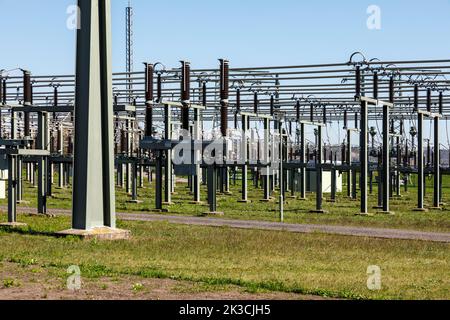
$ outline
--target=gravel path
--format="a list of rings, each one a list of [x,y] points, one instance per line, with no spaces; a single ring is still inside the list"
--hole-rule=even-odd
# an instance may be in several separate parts
[[[450,243],[450,233],[445,233],[427,232],[410,230],[390,229],[344,226],[322,225],[290,224],[273,222],[255,221],[234,220],[205,217],[174,216],[170,215],[154,214],[118,213],[118,217],[123,220],[134,221],[162,221],[176,224],[206,226],[219,227],[228,227],[242,229],[252,229],[267,230],[284,231],[296,233],[318,233],[333,234],[374,238],[410,240],[418,240],[436,242]],[[70,210],[51,209],[48,213],[60,215],[70,215]],[[17,208],[18,213],[35,213],[37,209],[31,208]],[[0,207],[3,211],[7,208]]]

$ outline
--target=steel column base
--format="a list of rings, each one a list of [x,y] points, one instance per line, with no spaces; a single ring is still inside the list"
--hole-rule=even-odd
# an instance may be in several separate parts
[[[356,213],[355,216],[368,217],[372,217],[375,215],[371,213]]]
[[[202,201],[191,201],[187,203],[190,203],[188,204],[197,205],[205,205],[206,203]]]
[[[429,210],[425,208],[417,208],[413,209],[413,212],[428,212]]]
[[[325,210],[310,210],[309,213],[320,214],[326,214],[329,212]]]
[[[130,239],[132,233],[128,230],[124,230],[106,227],[98,227],[100,228],[95,228],[88,230],[81,230],[71,229],[63,231],[56,233],[57,236],[65,237],[69,236],[73,236],[78,237],[84,240],[90,240],[94,239],[99,240],[125,240]]]
[[[378,211],[377,214],[390,215],[392,216],[395,215],[395,212],[389,211]]]
[[[140,204],[144,202],[140,200],[139,200],[128,200],[127,203],[138,204]]]
[[[205,216],[224,216],[224,212],[206,212],[201,215]]]
[[[27,227],[28,225],[24,223],[14,222],[8,222],[4,223],[0,223],[0,227],[5,228],[15,229],[18,228]]]

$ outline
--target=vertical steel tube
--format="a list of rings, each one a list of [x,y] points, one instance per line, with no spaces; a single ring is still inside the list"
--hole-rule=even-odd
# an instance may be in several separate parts
[[[390,142],[389,144],[390,139],[389,116],[389,106],[383,106],[383,211],[387,213],[390,211],[389,205],[390,175]]]
[[[242,144],[241,148],[242,158],[243,163],[242,166],[242,197],[240,201],[241,202],[248,202],[248,190],[247,186],[248,182],[248,143],[247,139],[248,123],[248,119],[249,117],[245,115],[242,115]]]
[[[437,115],[434,119],[434,189],[433,202],[433,206],[436,210],[440,208],[440,143],[439,138],[440,134],[439,129],[439,123],[440,119]]]
[[[417,152],[418,152],[417,156],[418,168],[418,205],[417,210],[424,210],[424,203],[423,199],[424,195],[424,157],[423,150],[424,152],[423,139],[423,114],[419,112],[418,115],[418,148]]]
[[[322,180],[322,174],[323,170],[322,165],[323,158],[322,137],[322,126],[318,126],[318,134],[317,139],[318,137],[317,152],[316,173],[316,210],[319,212],[323,211],[322,204],[323,197]]]
[[[368,214],[368,191],[367,187],[368,165],[368,153],[367,149],[368,133],[368,111],[367,109],[368,105],[366,101],[362,101],[361,106],[361,114],[360,137],[360,156],[361,170],[360,174],[361,184],[361,214],[365,215]]]
[[[15,156],[9,155],[8,156],[8,166],[9,170],[8,179],[8,222],[10,223],[14,223],[17,221],[16,218],[16,210],[17,202],[16,195],[17,197],[16,188],[16,162],[17,158]]]
[[[306,156],[306,141],[305,128],[305,124],[301,122],[300,127],[300,159],[301,164],[300,173],[300,199],[306,199],[306,167],[307,163]]]
[[[352,168],[352,147],[351,130],[347,130],[347,150],[346,148],[347,153],[346,157],[348,169],[347,174],[347,196],[352,199],[352,187],[353,181],[352,177],[353,173]]]

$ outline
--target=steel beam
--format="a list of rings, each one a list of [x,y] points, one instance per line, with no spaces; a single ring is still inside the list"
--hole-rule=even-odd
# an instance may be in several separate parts
[[[79,0],[78,4],[81,13],[80,20],[81,25],[77,32],[76,59],[75,128],[76,139],[75,143],[73,185],[73,217],[72,225],[73,229],[86,230],[104,227],[116,228],[114,176],[113,137],[113,123],[112,78],[111,65],[112,61],[111,46],[110,0]]]

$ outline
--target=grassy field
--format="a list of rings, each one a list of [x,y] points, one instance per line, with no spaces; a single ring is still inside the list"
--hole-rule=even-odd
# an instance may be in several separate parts
[[[31,227],[13,231],[0,228],[0,297],[26,297],[29,288],[37,286],[38,279],[44,279],[60,289],[52,289],[45,283],[45,293],[39,298],[74,298],[64,289],[67,266],[76,265],[81,267],[83,282],[89,289],[83,298],[128,298],[232,297],[236,299],[266,297],[301,299],[315,296],[351,299],[450,299],[449,244],[415,241],[386,240],[318,234],[296,234],[292,233],[174,225],[166,223],[132,222],[119,221],[119,227],[132,230],[133,240],[114,242],[82,241],[75,238],[55,238],[53,232],[70,228],[70,219],[66,217],[49,218],[20,215],[18,219]],[[450,221],[447,209],[422,213],[413,212],[416,200],[416,188],[412,187],[400,198],[392,199],[391,206],[396,215],[378,214],[372,217],[355,216],[359,211],[359,201],[352,201],[340,193],[336,203],[324,202],[324,208],[330,213],[322,215],[308,213],[316,205],[313,193],[306,201],[288,199],[284,221],[292,223],[325,224],[393,228],[446,232],[450,232]],[[232,195],[218,195],[218,208],[225,213],[225,218],[251,220],[278,221],[277,203],[259,203],[263,190],[250,187],[248,194],[253,203],[245,204],[236,202],[240,198],[239,185],[232,186]],[[117,189],[117,211],[151,213],[154,206],[154,186],[146,182],[144,188],[139,190],[140,204],[128,203],[131,197],[122,189]],[[178,183],[168,214],[194,216],[201,215],[208,210],[208,206],[187,204],[192,198],[185,183]],[[48,200],[49,208],[71,209],[71,189],[54,189]],[[375,264],[382,269],[382,291],[367,290],[367,267]],[[26,182],[24,192],[25,206],[36,206],[36,190]],[[444,201],[450,194],[450,180],[444,180]],[[153,288],[168,287],[164,295],[154,295]],[[431,204],[431,180],[429,180],[426,203]],[[376,202],[376,188],[369,200],[372,207]],[[202,200],[206,200],[206,187],[202,187]],[[10,287],[16,287],[16,296],[10,294]],[[0,221],[7,220],[4,212],[0,217]],[[6,200],[1,200],[0,205],[6,205]],[[39,286],[36,292],[44,290]]]
[[[421,213],[411,211],[416,205],[416,190],[415,186],[410,186],[407,194],[402,191],[402,197],[391,199],[391,209],[396,215],[389,215],[377,214],[371,217],[354,216],[359,212],[359,201],[351,201],[343,194],[338,194],[337,203],[329,203],[324,200],[324,207],[329,213],[324,215],[310,214],[310,210],[315,208],[315,194],[309,194],[306,202],[293,199],[287,199],[288,203],[285,207],[285,222],[292,223],[346,225],[370,227],[395,228],[430,231],[450,232],[450,225],[449,212],[445,206],[443,211],[433,211]],[[239,182],[236,186],[232,186],[232,196],[218,195],[218,208],[225,213],[225,218],[236,219],[272,221],[279,221],[276,202],[262,203],[258,200],[262,198],[263,191],[249,186],[249,198],[253,203],[245,204],[236,202],[240,197]],[[154,186],[145,181],[144,188],[138,190],[139,198],[143,202],[139,204],[129,203],[131,196],[127,195],[123,189],[117,189],[116,209],[121,212],[151,212],[154,207]],[[185,183],[177,183],[176,192],[173,196],[173,205],[167,207],[169,214],[195,216],[201,215],[208,210],[208,206],[188,204],[192,198]],[[53,197],[48,197],[48,208],[71,209],[71,190],[53,188]],[[29,203],[23,206],[36,206],[36,189],[25,183],[24,197]],[[450,177],[444,177],[443,193],[445,202],[450,196]],[[427,184],[426,204],[430,205],[432,201],[432,179],[428,179]],[[376,187],[374,193],[369,198],[371,208],[377,204]],[[202,200],[206,201],[207,188],[202,185]],[[6,200],[1,200],[0,204],[6,205]],[[370,209],[371,213],[376,213],[377,209]],[[330,197],[326,193],[325,197]]]
[[[131,276],[140,279],[168,279],[193,283],[204,291],[223,291],[228,286],[236,286],[249,293],[280,292],[318,295],[324,297],[359,299],[450,299],[450,281],[449,246],[444,244],[415,241],[400,241],[314,234],[295,234],[279,232],[171,225],[164,223],[120,222],[119,227],[132,230],[133,240],[113,242],[81,241],[75,238],[54,238],[51,233],[67,228],[70,224],[69,217],[51,218],[20,216],[20,220],[29,224],[29,229],[11,231],[0,228],[0,261],[32,270],[47,270],[60,280],[62,286],[67,276],[65,271],[69,265],[80,265],[83,278],[102,282],[106,279],[126,279]],[[382,269],[382,291],[367,290],[367,267],[375,264]],[[15,283],[14,279],[1,279],[4,285]],[[19,284],[25,291],[26,284]]]

